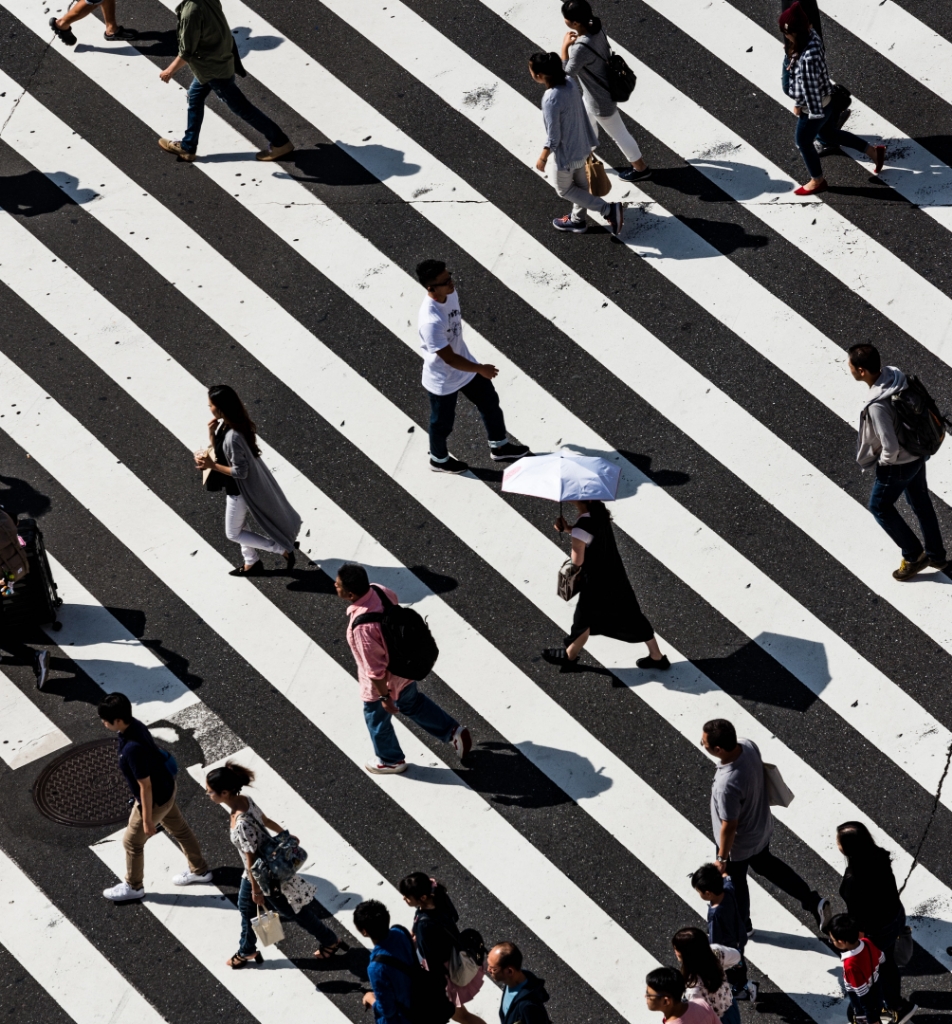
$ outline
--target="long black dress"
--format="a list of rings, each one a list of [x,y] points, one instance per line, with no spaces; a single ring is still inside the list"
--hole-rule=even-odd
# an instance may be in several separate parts
[[[646,642],[654,636],[653,628],[641,610],[617,548],[611,521],[607,515],[591,515],[585,512],[576,522],[576,527],[590,534],[593,539],[587,546],[580,576],[576,586],[579,597],[570,635],[564,640],[567,646],[589,629],[592,635],[603,635],[629,643]]]

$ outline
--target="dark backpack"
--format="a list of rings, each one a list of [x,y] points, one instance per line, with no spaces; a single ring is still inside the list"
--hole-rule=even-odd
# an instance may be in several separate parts
[[[388,953],[378,953],[373,957],[373,961],[385,964],[398,970],[410,978],[411,990],[411,1006],[406,1006],[398,1002],[398,1006],[412,1024],[446,1024],[457,1010],[447,997],[445,975],[441,972],[428,972],[416,960],[411,964]],[[409,935],[401,926],[400,930]]]
[[[635,88],[637,80],[635,73],[627,64],[624,58],[610,50],[610,56],[606,63],[606,80],[602,80],[606,86],[613,101],[617,103],[628,101]],[[594,48],[585,43],[579,43],[600,56]]]
[[[907,386],[890,397],[891,407],[895,417],[897,436],[900,446],[911,454],[921,457],[937,454],[946,434],[946,426],[952,426],[952,422],[940,413],[934,400],[917,376],[912,375],[907,378]]]
[[[383,603],[383,612],[367,612],[356,617],[351,625],[351,630],[362,624],[379,622],[389,655],[388,670],[396,676],[417,681],[424,679],[432,670],[440,652],[425,619],[416,611],[392,602],[380,587],[371,584]]]
[[[25,547],[20,544],[17,525],[11,516],[4,511],[0,510],[0,574],[7,583],[15,583],[22,579],[29,573],[30,567]]]

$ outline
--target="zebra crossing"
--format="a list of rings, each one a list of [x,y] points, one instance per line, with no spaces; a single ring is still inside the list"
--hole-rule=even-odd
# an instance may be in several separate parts
[[[838,822],[860,818],[892,854],[918,948],[911,988],[944,1009],[952,958],[951,798],[947,787],[952,725],[944,696],[952,650],[948,578],[940,574],[900,588],[888,577],[896,554],[863,506],[867,485],[850,463],[859,396],[842,363],[850,326],[869,323],[889,357],[948,394],[951,285],[939,265],[949,249],[950,170],[939,155],[903,132],[904,117],[857,77],[852,127],[890,145],[879,190],[892,196],[881,225],[865,204],[791,197],[800,168],[779,83],[780,45],[754,1],[639,0],[611,17],[612,42],[640,78],[627,111],[652,164],[685,168],[690,188],[613,183],[628,212],[622,248],[593,233],[583,248],[549,236],[550,186],[531,168],[542,124],[525,57],[558,44],[560,19],[543,1],[326,0],[294,9],[265,0],[224,0],[257,99],[300,139],[295,161],[262,167],[220,106],[207,110],[199,162],[185,166],[143,148],[183,123],[182,88],[158,82],[176,4],[146,0],[128,15],[145,34],[135,46],[100,45],[93,20],[80,23],[76,48],[51,47],[43,3],[0,0],[0,27],[14,44],[0,55],[0,292],[12,328],[0,343],[0,477],[14,496],[49,504],[43,521],[65,603],[49,693],[31,691],[15,667],[0,673],[1,877],[22,905],[0,923],[0,944],[68,1021],[277,1019],[359,1020],[359,970],[305,971],[292,939],[256,972],[224,968],[238,929],[228,887],[177,891],[167,882],[177,855],[163,838],[148,847],[148,901],[124,914],[95,897],[123,870],[118,834],[69,843],[43,824],[36,858],[23,794],[55,751],[97,735],[88,704],[100,687],[128,692],[139,716],[188,746],[187,814],[220,864],[233,862],[220,813],[202,802],[204,771],[231,755],[255,767],[259,802],[306,837],[319,899],[355,948],[351,908],[372,894],[409,924],[395,881],[419,866],[446,878],[468,924],[518,940],[550,984],[553,1020],[643,1020],[640,977],[670,956],[668,937],[702,911],[685,877],[710,855],[709,763],[696,744],[703,720],[727,716],[779,766],[798,798],[778,814],[777,847],[817,888],[835,894],[843,865],[833,839]],[[623,473],[615,524],[634,582],[674,666],[663,678],[633,669],[628,645],[596,637],[587,648],[596,666],[567,687],[538,662],[538,649],[567,628],[572,611],[555,597],[551,509],[499,492],[497,479],[430,475],[414,321],[419,294],[411,266],[436,252],[460,266],[469,346],[494,365],[510,432],[538,452],[566,446],[616,459]],[[339,603],[325,578],[353,559],[427,615],[444,652],[428,687],[474,731],[478,752],[466,771],[398,723],[412,769],[404,778],[370,777]],[[323,572],[232,587],[219,507],[198,489],[188,462],[203,433],[204,388],[215,378],[255,397],[264,457],[303,518],[302,547]],[[845,1013],[835,960],[798,908],[753,879],[752,969],[765,979],[762,1011],[827,1024]],[[900,5],[829,0],[822,11],[850,36],[851,65],[870,46],[933,93],[938,110],[950,101],[945,38]],[[770,146],[683,75],[655,70],[691,46],[703,46],[737,90],[745,81],[784,134]],[[739,232],[766,231],[748,252],[725,246],[686,194],[708,188]],[[764,253],[833,306],[823,315],[762,271]],[[941,520],[952,537],[952,473],[942,453],[928,467]],[[0,976],[22,1020],[49,1019],[51,1003],[17,997],[1,956]],[[835,164],[850,183],[869,180],[861,155]],[[127,939],[163,964],[154,972],[127,956]],[[472,1009],[492,1021],[496,996],[488,985]],[[893,229],[899,219],[927,252],[914,254]],[[452,441],[473,464],[470,441],[462,418]],[[663,20],[674,42],[637,31]]]

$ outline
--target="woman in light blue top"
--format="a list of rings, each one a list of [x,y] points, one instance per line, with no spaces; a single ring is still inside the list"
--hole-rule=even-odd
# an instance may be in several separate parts
[[[535,53],[529,58],[530,73],[534,81],[546,87],[541,104],[546,132],[546,143],[536,164],[538,170],[544,173],[550,155],[556,160],[555,183],[557,194],[573,202],[572,212],[554,220],[553,225],[557,230],[582,233],[588,229],[585,210],[596,212],[607,220],[612,234],[616,236],[620,233],[624,217],[622,203],[610,203],[589,193],[585,164],[597,141],[597,136],[585,109],[579,87],[566,76],[560,57],[554,53]]]

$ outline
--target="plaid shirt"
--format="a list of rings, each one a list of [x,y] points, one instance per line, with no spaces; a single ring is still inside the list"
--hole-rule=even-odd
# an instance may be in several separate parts
[[[824,47],[822,41],[816,32],[811,29],[809,42],[799,57],[793,57],[788,66],[791,84],[791,95],[797,106],[806,111],[809,119],[819,119],[825,116],[823,99],[831,94],[832,87],[826,63]]]

